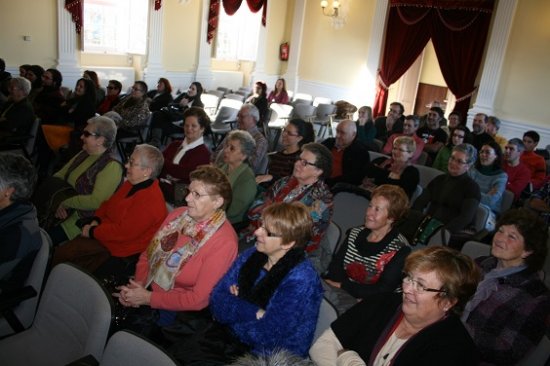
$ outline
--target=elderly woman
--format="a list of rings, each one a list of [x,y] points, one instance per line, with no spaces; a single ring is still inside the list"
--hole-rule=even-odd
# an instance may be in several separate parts
[[[53,265],[66,261],[75,263],[92,272],[102,266],[102,274],[119,274],[124,271],[129,275],[133,273],[135,269],[131,264],[135,264],[138,255],[144,251],[155,233],[164,220],[167,214],[166,205],[156,178],[162,169],[163,159],[161,152],[152,145],[136,145],[132,155],[126,165],[126,182],[106,201],[96,210],[94,216],[80,220],[79,224],[82,228],[81,236],[77,237],[60,247],[56,248],[53,259]]]
[[[2,244],[0,246],[0,292],[21,287],[24,283],[28,275],[36,254],[40,248],[41,240],[39,227],[35,208],[28,200],[33,191],[36,180],[36,173],[31,163],[21,155],[9,154],[0,154],[0,236]]]
[[[471,169],[469,173],[472,179],[480,186],[481,198],[481,204],[489,207],[492,213],[491,221],[492,225],[486,229],[493,231],[494,227],[496,215],[500,213],[500,209],[502,201],[502,197],[506,187],[508,176],[501,168],[503,156],[502,151],[499,144],[494,141],[491,141],[484,144],[479,151],[479,157],[474,169]]]
[[[286,88],[286,82],[284,78],[281,78],[277,80],[275,84],[275,88],[270,92],[267,98],[268,103],[288,104],[289,100],[289,97]]]
[[[262,226],[255,231],[257,245],[240,255],[228,272],[215,287],[211,295],[210,308],[215,321],[211,329],[221,329],[221,332],[208,331],[204,334],[198,334],[180,344],[176,344],[177,357],[181,359],[183,364],[211,364],[207,361],[215,360],[226,365],[231,359],[249,350],[255,355],[267,355],[277,350],[283,349],[300,356],[306,356],[314,334],[322,295],[320,281],[314,269],[305,256],[304,247],[310,241],[312,221],[308,209],[302,203],[274,203],[262,212]],[[222,342],[223,347],[217,347],[216,342]],[[204,348],[203,336],[208,342]],[[200,352],[196,351],[200,343]]]
[[[73,239],[81,233],[81,229],[77,224],[77,220],[93,216],[95,210],[115,192],[122,180],[122,165],[111,156],[111,148],[114,142],[116,134],[116,125],[112,120],[106,117],[95,117],[90,119],[81,136],[83,144],[82,151],[72,158],[62,169],[55,173],[52,179],[43,183],[36,198],[41,226],[46,227],[55,245],[67,240]],[[52,215],[62,223],[52,228],[50,223],[54,222]],[[69,189],[72,193],[63,195]]]
[[[31,89],[31,85],[29,81],[22,77],[14,77],[9,82],[9,99],[0,109],[0,143],[8,143],[19,140],[22,136],[30,134],[30,130],[35,118],[32,106],[28,98],[28,95]]]
[[[223,162],[220,167],[227,175],[232,188],[232,200],[226,212],[229,221],[233,224],[241,223],[246,217],[246,213],[255,198],[257,190],[254,173],[251,168],[248,162],[250,158],[255,152],[256,144],[252,136],[246,131],[235,130],[230,132],[225,140],[225,146],[223,152]]]
[[[120,287],[120,292],[116,294],[121,304],[127,307],[147,306],[158,311],[160,315],[158,326],[173,324],[176,312],[205,309],[209,304],[209,297],[213,288],[229,268],[237,255],[237,236],[226,217],[224,209],[231,202],[231,187],[224,173],[217,168],[210,166],[202,166],[190,174],[191,182],[186,200],[188,206],[174,209],[164,221],[154,236],[146,251],[142,253],[137,264],[135,278],[126,285]]]
[[[175,133],[180,131],[178,126],[175,126],[172,122],[183,120],[185,110],[192,107],[204,108],[204,104],[201,99],[203,88],[201,82],[192,82],[186,93],[183,93],[176,97],[172,103],[169,103],[167,107],[153,113],[151,123],[151,144],[157,146],[161,146],[165,137],[171,133]]]
[[[449,141],[445,146],[441,148],[433,162],[432,167],[447,173],[448,162],[454,147],[467,142],[468,131],[466,127],[461,125],[457,125],[456,127],[452,129],[451,135]]]
[[[164,165],[160,177],[161,185],[166,201],[171,203],[183,201],[185,189],[190,181],[189,174],[200,165],[210,164],[210,151],[204,142],[203,136],[210,124],[210,119],[202,108],[194,107],[190,107],[183,114],[184,121],[183,128],[185,136],[184,141],[175,141],[166,147],[163,153],[164,157]]]
[[[400,136],[393,141],[392,158],[381,157],[372,161],[370,165],[367,169],[367,173],[362,185],[370,192],[373,188],[382,184],[390,184],[398,186],[403,189],[410,199],[413,195],[419,182],[419,172],[417,168],[412,165],[412,159],[415,153],[416,147],[415,140],[409,136]]]
[[[164,78],[159,78],[156,89],[151,91],[146,94],[150,100],[149,105],[149,109],[151,112],[160,110],[161,108],[166,107],[173,101],[172,92],[172,87],[168,79]]]
[[[242,231],[241,250],[254,244],[256,238],[253,234],[261,225],[261,215],[264,209],[273,203],[298,201],[303,203],[309,208],[313,223],[312,236],[304,249],[309,253],[315,251],[318,247],[332,216],[332,195],[328,187],[323,180],[330,176],[332,167],[332,156],[327,147],[317,143],[310,143],[302,146],[302,152],[294,164],[294,168],[292,176],[282,178],[273,184],[271,188],[263,194],[261,198],[254,202],[248,213],[250,223],[248,227]]]
[[[317,366],[340,365],[394,365],[398,366],[413,365],[478,365],[477,352],[471,338],[458,317],[466,302],[475,291],[480,275],[475,263],[468,257],[447,247],[434,246],[413,252],[406,258],[402,286],[402,293],[387,293],[375,295],[357,304],[334,322],[315,343],[310,350],[310,355]]]
[[[273,182],[281,178],[292,175],[292,173],[295,161],[298,159],[301,152],[301,148],[304,144],[313,142],[315,138],[314,128],[312,124],[301,119],[291,119],[282,131],[282,136],[281,140],[283,148],[282,150],[268,155],[269,160],[268,165],[268,174],[264,175],[260,175],[256,177],[257,184],[265,183],[268,187]]]
[[[476,149],[471,144],[461,144],[454,147],[451,155],[448,161],[448,173],[438,176],[431,181],[416,200],[413,205],[413,210],[422,211],[427,207],[427,213],[444,224],[444,226],[452,234],[464,229],[473,221],[481,198],[479,185],[469,176],[468,171],[476,161],[477,155]]]
[[[403,190],[398,187],[390,185],[382,185],[375,189],[366,212],[364,226],[351,229],[338,252],[330,264],[328,272],[325,277],[326,297],[338,308],[340,315],[356,303],[358,299],[364,299],[373,294],[384,292],[391,292],[397,289],[401,283],[401,275],[405,259],[411,250],[405,237],[399,233],[396,224],[405,217],[408,210],[409,201]]]
[[[550,318],[550,292],[541,280],[538,272],[542,267],[546,257],[548,235],[547,226],[532,213],[524,209],[516,209],[505,212],[498,223],[491,247],[491,256],[476,259],[483,273],[483,279],[480,283],[474,296],[466,306],[462,319],[480,352],[482,364],[515,365],[534,349],[547,331]]]
[[[146,83],[142,81],[136,81],[133,86],[131,94],[115,106],[113,108],[111,112],[107,112],[106,115],[114,120],[119,130],[117,137],[119,138],[131,136],[135,136],[135,129],[146,124],[150,113],[147,100],[147,92],[148,88]]]

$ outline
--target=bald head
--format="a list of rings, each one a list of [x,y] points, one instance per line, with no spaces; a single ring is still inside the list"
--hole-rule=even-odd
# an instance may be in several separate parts
[[[337,148],[342,149],[347,148],[354,141],[357,131],[356,125],[354,121],[348,120],[344,120],[339,123],[336,129],[336,140],[335,144]]]

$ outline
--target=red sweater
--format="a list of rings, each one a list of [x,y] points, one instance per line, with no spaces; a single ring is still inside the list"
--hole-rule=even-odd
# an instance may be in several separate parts
[[[531,151],[531,152],[524,151],[521,155],[520,158],[521,163],[527,166],[531,173],[530,175],[534,190],[538,189],[543,185],[546,175],[546,163],[543,157]]]
[[[93,229],[93,237],[98,240],[110,251],[112,256],[119,257],[125,257],[143,252],[167,215],[166,205],[157,180],[155,180],[150,186],[139,190],[129,197],[126,197],[133,185],[126,181],[115,193],[111,198],[103,203],[94,214],[101,220],[99,225]]]
[[[175,178],[180,179],[182,183],[189,184],[189,174],[200,165],[210,164],[210,152],[206,146],[207,145],[202,144],[186,152],[178,164],[174,164],[173,160],[177,153],[182,143],[181,141],[175,141],[166,147],[166,148],[163,152],[164,160],[164,164],[161,176],[163,178],[169,175]]]
[[[530,180],[530,172],[528,167],[522,163],[514,167],[510,166],[507,162],[503,162],[503,170],[507,173],[508,177],[508,181],[505,189],[512,191],[515,196],[515,200],[519,199],[521,193],[525,188],[528,184]]]

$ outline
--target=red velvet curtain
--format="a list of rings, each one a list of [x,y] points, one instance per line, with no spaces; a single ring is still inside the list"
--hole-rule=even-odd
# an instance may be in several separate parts
[[[387,102],[388,87],[402,76],[421,53],[427,42],[431,37],[436,52],[442,73],[450,90],[458,100],[454,110],[465,116],[469,107],[471,96],[475,89],[475,80],[478,73],[485,46],[494,0],[467,0],[459,1],[437,0],[424,1],[416,0],[392,0],[386,31],[386,38],[381,66],[379,72],[377,90],[373,110],[374,116],[384,115]]]
[[[218,23],[219,15],[220,1],[223,5],[225,12],[229,15],[233,15],[239,9],[241,5],[243,0],[214,0],[210,0],[210,4],[208,24],[207,42],[210,43],[214,37],[216,32]],[[251,12],[255,13],[259,11],[263,6],[262,19],[262,24],[265,28],[266,22],[267,0],[246,0],[246,1]]]
[[[154,10],[156,11],[160,10],[160,9],[162,5],[162,0],[155,0],[154,5]]]
[[[65,0],[65,9],[71,13],[72,19],[75,24],[77,34],[80,34],[83,26],[83,0]]]

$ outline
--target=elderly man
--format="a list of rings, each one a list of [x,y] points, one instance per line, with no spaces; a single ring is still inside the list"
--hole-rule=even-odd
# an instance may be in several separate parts
[[[508,181],[505,189],[512,191],[515,196],[515,200],[519,199],[523,190],[527,187],[531,178],[531,173],[528,167],[520,161],[520,157],[525,148],[523,142],[518,138],[509,139],[504,151],[504,161],[502,169],[508,174]]]
[[[401,103],[393,102],[390,106],[387,116],[383,117],[378,117],[375,121],[376,135],[376,139],[378,139],[385,143],[391,134],[399,133],[403,133],[404,113],[404,107]]]
[[[344,120],[337,125],[336,132],[336,138],[329,138],[321,143],[331,151],[333,161],[332,164],[332,172],[331,177],[325,181],[330,187],[339,182],[347,183],[356,185],[360,184],[361,180],[364,175],[364,170],[370,161],[368,151],[365,145],[356,139],[357,129],[355,122],[348,120]]]
[[[488,119],[487,115],[483,113],[477,113],[474,117],[473,121],[472,136],[472,145],[479,151],[483,145],[490,141],[494,141],[492,137],[486,131]]]
[[[534,190],[541,188],[546,177],[546,163],[543,156],[537,154],[535,150],[540,140],[540,135],[535,131],[530,130],[524,133],[523,138],[523,142],[525,149],[521,155],[520,159],[522,164],[526,165],[530,171],[530,180]]]
[[[419,128],[416,133],[424,142],[424,151],[428,154],[429,158],[427,165],[431,165],[440,149],[442,148],[447,141],[447,134],[440,126],[440,122],[443,117],[443,112],[441,108],[437,107],[431,107],[428,113],[426,126]]]
[[[260,131],[256,125],[260,118],[260,114],[258,108],[252,104],[246,103],[241,108],[237,115],[237,126],[239,130],[250,132],[256,143],[256,148],[254,154],[249,160],[252,169],[256,175],[261,174],[265,174],[267,167],[267,159],[268,141]],[[222,154],[220,152],[223,150],[224,144],[220,143],[212,157],[212,160],[217,162],[222,159]]]
[[[405,119],[403,127],[403,133],[399,134],[392,134],[383,148],[382,151],[384,154],[391,155],[393,147],[393,143],[396,138],[402,136],[407,136],[412,137],[415,141],[416,145],[416,149],[411,161],[414,165],[416,163],[424,148],[424,143],[423,139],[416,135],[416,133],[419,127],[419,118],[414,115],[407,115]]]
[[[2,107],[0,111],[0,143],[7,143],[14,141],[21,137],[29,134],[35,118],[33,108],[27,97],[31,89],[31,85],[30,81],[22,77],[15,77],[10,80],[9,85],[9,96],[8,100]]]

